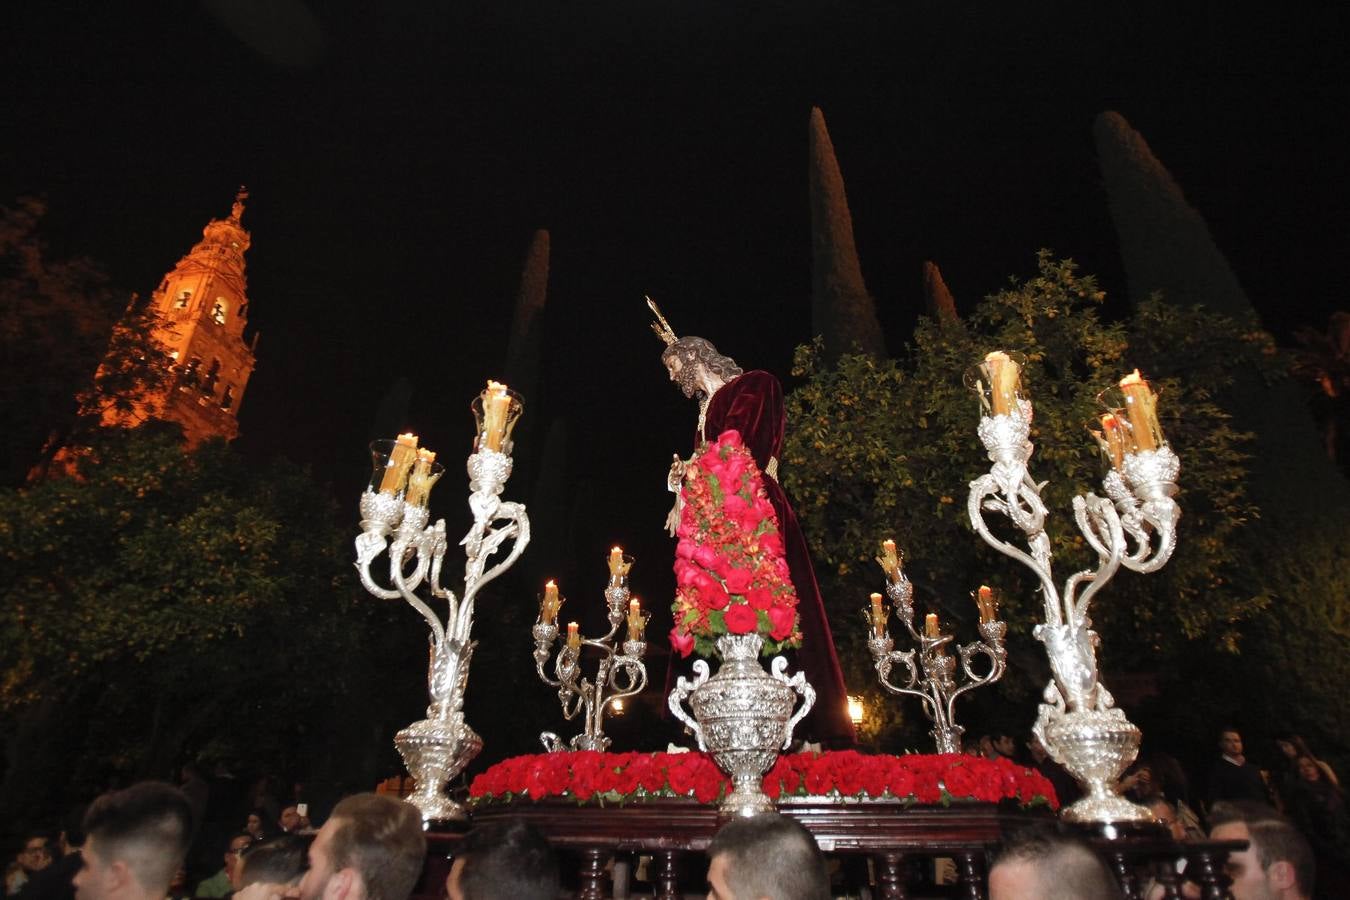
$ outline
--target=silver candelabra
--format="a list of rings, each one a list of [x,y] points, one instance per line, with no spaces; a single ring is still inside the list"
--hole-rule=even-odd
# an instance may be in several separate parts
[[[608,609],[609,630],[600,638],[583,638],[576,622],[570,623],[558,649],[553,666],[555,677],[550,677],[544,669],[560,636],[557,615],[563,601],[552,581],[548,584],[541,606],[541,613],[532,630],[535,643],[534,657],[538,675],[546,684],[556,687],[565,719],[570,721],[584,711],[584,730],[565,743],[553,732],[543,732],[540,736],[546,751],[557,752],[565,749],[603,751],[612,743],[603,730],[604,718],[611,709],[621,709],[624,700],[641,692],[647,686],[647,675],[643,659],[647,646],[644,635],[647,618],[641,611],[637,600],[630,597],[628,576],[633,561],[616,547],[609,556],[610,578],[604,593]],[[581,675],[581,657],[585,647],[598,651],[599,657],[595,681],[591,681]],[[626,628],[626,638],[619,643],[622,653],[614,652],[620,628]]]
[[[417,785],[408,799],[421,810],[425,821],[466,819],[465,808],[445,794],[445,787],[481,750],[482,740],[465,721],[462,709],[475,642],[470,637],[477,593],[511,566],[530,542],[530,526],[524,505],[499,499],[512,470],[510,433],[523,408],[519,396],[493,381],[472,406],[479,429],[467,464],[473,525],[459,544],[465,547],[466,563],[462,598],[441,584],[442,565],[449,545],[443,518],[430,525],[427,504],[431,488],[444,471],[431,452],[417,447],[413,434],[373,443],[374,475],[360,502],[362,533],[356,537],[357,567],[366,591],[381,599],[403,599],[425,619],[430,629],[429,704],[425,718],[398,732],[394,741]],[[388,548],[388,588],[377,584],[372,574],[372,563]],[[513,542],[505,558],[489,568],[488,561],[509,539]],[[445,601],[448,607],[444,623],[431,606],[436,601]],[[416,593],[424,587],[428,600]]]
[[[1046,617],[1033,634],[1045,645],[1054,678],[1045,689],[1034,730],[1053,758],[1077,778],[1087,791],[1084,798],[1061,812],[1066,819],[1087,822],[1144,821],[1153,819],[1151,812],[1119,796],[1114,787],[1120,774],[1136,757],[1141,736],[1099,680],[1096,650],[1100,640],[1089,618],[1089,603],[1122,566],[1142,574],[1156,571],[1167,562],[1176,546],[1176,523],[1181,513],[1174,499],[1180,462],[1163,439],[1156,417],[1156,396],[1136,372],[1101,397],[1106,411],[1093,432],[1110,467],[1102,482],[1106,498],[1090,493],[1073,497],[1073,512],[1078,529],[1097,556],[1097,567],[1068,576],[1061,592],[1053,579],[1051,544],[1044,527],[1047,513],[1038,485],[1027,472],[1033,448],[1029,436],[1034,407],[1021,390],[1019,361],[996,351],[968,374],[967,381],[981,397],[982,411],[978,434],[993,464],[989,473],[971,482],[968,503],[970,523],[988,545],[1028,567],[1039,579]],[[984,519],[986,512],[1000,513],[1025,535],[1027,551],[993,535]]]
[[[868,643],[880,685],[892,694],[920,697],[925,715],[933,722],[932,734],[938,753],[960,753],[964,728],[955,721],[955,704],[958,697],[970,690],[998,681],[1006,670],[1005,623],[997,620],[993,600],[988,588],[982,588],[977,596],[980,614],[978,629],[982,639],[958,647],[961,675],[956,672],[957,660],[947,654],[946,648],[954,636],[940,632],[936,615],[929,613],[922,633],[914,628],[913,587],[901,567],[893,542],[885,541],[879,562],[887,575],[886,592],[895,613],[917,646],[917,650],[896,651],[887,626],[888,615],[881,602],[881,594],[871,595],[871,608],[862,610],[870,631]],[[904,667],[908,678],[902,683],[892,682],[891,675],[897,664]],[[971,665],[977,657],[984,657],[989,663],[988,671],[980,675]]]

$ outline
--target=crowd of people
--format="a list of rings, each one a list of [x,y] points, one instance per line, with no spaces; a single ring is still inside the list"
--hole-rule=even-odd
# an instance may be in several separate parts
[[[406,900],[420,877],[426,848],[420,816],[412,806],[387,795],[361,794],[339,801],[318,830],[311,825],[304,802],[280,803],[264,780],[245,796],[248,805],[225,835],[205,826],[212,821],[210,784],[189,767],[178,787],[150,782],[106,794],[65,821],[54,836],[37,830],[25,835],[5,873],[5,895],[20,900],[183,900],[190,897],[253,900]],[[1169,756],[1153,755],[1134,766],[1120,784],[1122,792],[1149,808],[1177,839],[1246,840],[1247,849],[1230,854],[1226,867],[1234,900],[1303,900],[1350,895],[1350,824],[1336,773],[1296,735],[1281,735],[1277,743],[1280,766],[1264,772],[1246,759],[1241,733],[1227,726],[1218,734],[1217,755],[1203,794],[1193,792],[1181,766]],[[708,849],[707,894],[713,900],[806,900],[831,897],[829,870],[811,834],[791,817],[770,816],[736,820],[721,829]],[[476,829],[459,842],[444,890],[450,900],[547,900],[560,894],[559,867],[549,842],[531,827],[515,821]],[[990,900],[1025,898],[1110,898],[1120,896],[1113,875],[1089,845],[1065,829],[1042,828],[1010,837],[995,858],[988,879]],[[991,757],[1006,756],[1039,769],[1071,803],[1078,788],[1033,736],[1021,743],[1011,734],[992,732],[971,741],[965,752]],[[1144,896],[1164,897],[1164,885],[1149,885]],[[214,849],[193,863],[193,844]],[[1179,863],[1183,894],[1192,887]]]

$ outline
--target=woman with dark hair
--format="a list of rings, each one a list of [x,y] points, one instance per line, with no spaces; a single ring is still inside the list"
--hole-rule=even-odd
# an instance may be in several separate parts
[[[1346,876],[1350,871],[1350,816],[1340,789],[1326,779],[1316,759],[1305,755],[1295,761],[1296,782],[1290,793],[1288,813],[1290,817],[1312,846],[1317,862],[1319,884],[1344,884]]]

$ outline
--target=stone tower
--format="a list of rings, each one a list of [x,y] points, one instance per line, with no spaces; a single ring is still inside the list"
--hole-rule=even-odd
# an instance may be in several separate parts
[[[213,219],[204,227],[202,240],[168,272],[149,300],[164,322],[155,334],[173,356],[175,376],[166,391],[143,399],[133,416],[114,416],[116,424],[132,424],[152,417],[180,423],[190,447],[216,436],[232,441],[239,433],[237,417],[247,383],[255,364],[256,332],[245,342],[248,308],[244,253],[250,246],[250,236],[241,223],[247,191],[240,188],[227,219]]]

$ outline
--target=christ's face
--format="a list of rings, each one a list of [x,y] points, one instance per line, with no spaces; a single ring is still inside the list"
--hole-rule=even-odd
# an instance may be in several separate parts
[[[673,355],[665,361],[671,381],[677,384],[688,398],[693,398],[702,392],[702,385],[699,376],[703,367],[696,363],[688,363]]]

